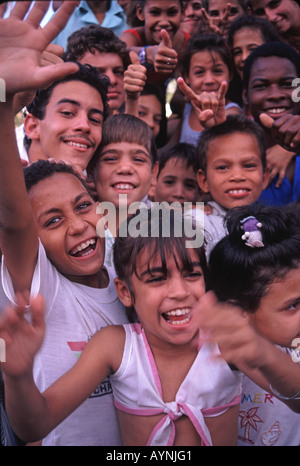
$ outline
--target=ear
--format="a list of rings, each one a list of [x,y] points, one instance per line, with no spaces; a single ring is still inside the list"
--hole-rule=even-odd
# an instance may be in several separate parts
[[[243,105],[245,112],[245,114],[249,116],[250,115],[249,110],[249,104],[248,97],[247,93],[245,89],[243,89],[242,93],[242,97]]]
[[[137,18],[141,21],[145,21],[144,13],[142,8],[139,6],[137,6],[136,10],[136,14]]]
[[[153,197],[155,193],[155,189],[157,182],[157,176],[159,168],[159,165],[157,161],[152,168],[151,176],[151,180],[150,187],[148,193],[149,198],[153,198]]]
[[[122,280],[118,278],[115,278],[114,282],[118,296],[120,300],[124,305],[125,307],[129,307],[133,305],[133,301],[134,301],[127,284]]]
[[[32,140],[39,140],[40,138],[40,120],[36,117],[31,114],[27,114],[24,120],[24,130],[27,136]]]
[[[209,189],[207,179],[205,174],[203,170],[199,169],[197,173],[197,181],[200,188],[204,193],[209,193]]]

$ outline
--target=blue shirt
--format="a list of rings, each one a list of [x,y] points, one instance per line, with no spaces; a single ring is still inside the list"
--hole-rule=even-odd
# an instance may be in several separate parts
[[[78,30],[91,24],[99,25],[98,20],[89,6],[87,1],[83,0],[80,4],[74,11],[65,27],[52,42],[59,45],[65,49],[67,44],[67,40],[70,35],[77,30]],[[125,30],[128,28],[126,20],[126,15],[124,11],[117,2],[116,0],[111,0],[110,8],[106,12],[104,19],[101,26],[111,29],[117,37]]]
[[[262,193],[259,199],[263,204],[270,205],[283,206],[297,201],[300,197],[300,154],[295,157],[295,170],[293,184],[292,186],[288,180],[285,176],[280,187],[278,188],[275,187],[278,176],[276,177]]]

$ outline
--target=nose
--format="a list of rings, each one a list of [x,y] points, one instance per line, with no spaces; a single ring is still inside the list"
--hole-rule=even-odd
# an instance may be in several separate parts
[[[236,167],[232,167],[230,173],[230,180],[233,181],[244,181],[246,178],[243,170],[242,167],[238,166],[234,166]]]
[[[74,216],[70,221],[68,230],[70,235],[78,235],[84,232],[86,229],[88,225],[87,223],[82,217]]]
[[[171,299],[181,300],[186,299],[189,295],[186,283],[184,279],[179,272],[177,277],[170,278],[169,282],[168,291],[168,298]]]
[[[210,71],[206,71],[206,73],[204,75],[203,80],[203,84],[207,86],[213,85],[215,82],[215,80],[212,72]]]
[[[77,116],[74,120],[74,124],[73,129],[76,131],[86,132],[90,132],[90,123],[89,118],[86,112],[84,111],[80,111]]]
[[[182,183],[179,182],[175,184],[173,192],[173,198],[177,200],[181,200],[184,199],[184,188],[182,184]]]
[[[105,75],[106,73],[106,75],[109,79],[110,82],[110,86],[114,86],[116,84],[117,80],[115,74],[112,70],[106,70]]]
[[[194,15],[194,9],[192,5],[190,4],[189,3],[185,9],[185,16],[189,17],[193,17]]]
[[[117,167],[117,173],[120,174],[132,174],[134,170],[132,166],[131,162],[129,159],[125,159],[120,161]]]

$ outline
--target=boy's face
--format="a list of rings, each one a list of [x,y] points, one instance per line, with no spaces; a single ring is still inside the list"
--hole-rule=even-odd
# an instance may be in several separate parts
[[[164,167],[159,174],[155,190],[154,200],[157,202],[161,202],[165,201],[170,203],[177,202],[183,204],[186,202],[196,202],[198,193],[198,187],[196,174],[192,166],[188,167],[184,161],[176,158],[171,158],[166,163]]]
[[[162,268],[161,260],[158,253],[154,258],[149,257],[148,250],[142,251],[138,257],[136,266],[138,277],[134,273],[131,277],[131,285],[134,298],[134,303],[126,284],[116,281],[118,296],[125,306],[134,305],[137,315],[145,330],[149,342],[159,344],[183,344],[188,343],[199,337],[199,315],[194,308],[205,291],[205,285],[202,268],[196,253],[190,248],[193,269],[188,271],[179,266],[181,262],[177,254],[177,267],[173,257],[167,259],[168,274],[166,276]]]
[[[81,81],[71,81],[59,84],[54,88],[47,106],[44,119],[40,120],[30,114],[25,121],[25,131],[32,140],[32,144],[36,147],[40,154],[42,159],[51,158],[68,162],[84,170],[92,157],[102,138],[103,108],[102,98],[97,90],[91,86]]]
[[[264,173],[258,145],[256,138],[250,134],[237,132],[232,134],[218,137],[209,143],[206,159],[207,161],[207,171],[205,176],[203,171],[199,169],[197,177],[200,188],[206,193],[210,193],[214,201],[221,205],[226,209],[230,209],[234,207],[253,204],[259,197],[263,189],[267,186],[268,180],[266,173]]]
[[[293,33],[297,35],[299,34],[300,14],[300,6],[297,2],[293,0],[252,0],[251,4],[253,11],[255,15],[266,19],[270,21],[280,34],[283,34],[287,32]]]
[[[97,237],[96,225],[100,218],[96,211],[96,205],[82,184],[73,174],[57,173],[39,182],[29,190],[29,196],[38,228],[38,235],[45,249],[48,258],[60,272],[70,280],[91,286],[95,286],[94,279],[99,280],[103,263],[105,245],[104,238]]]
[[[109,144],[103,148],[96,168],[95,177],[96,188],[100,202],[104,201],[113,203],[118,209],[119,205],[119,195],[127,195],[127,206],[133,202],[141,202],[148,193],[151,183],[155,183],[155,175],[152,170],[152,165],[151,156],[146,147],[137,143],[120,142]]]
[[[262,299],[258,310],[249,316],[258,331],[275,344],[285,347],[289,347],[293,346],[293,342],[300,337],[300,308],[299,304],[300,300],[299,288],[300,272],[299,267],[285,274],[284,280],[280,280],[276,281],[269,286],[269,291]]]
[[[172,41],[179,28],[182,14],[180,3],[178,0],[147,0],[143,10],[139,6],[137,9],[137,15],[140,20],[145,22],[144,28],[145,32],[146,40],[148,44],[159,44],[161,41],[161,30],[165,29],[168,33]]]
[[[240,16],[242,16],[244,13],[242,8],[238,1],[239,0],[233,0],[228,2],[225,0],[209,0],[208,5],[208,15],[214,20],[214,24],[218,25],[219,22],[223,17],[226,11],[227,5],[229,3],[231,4],[230,10],[228,18],[228,25],[226,29],[228,30],[230,23]]]
[[[109,106],[111,111],[119,109],[125,100],[125,93],[123,79],[124,81],[124,66],[121,57],[115,53],[110,53],[100,52],[96,50],[95,53],[86,52],[82,58],[78,61],[83,64],[88,64],[96,68],[101,75],[106,75],[110,80],[110,85],[108,89]]]
[[[184,8],[183,19],[182,18],[180,29],[186,32],[191,35],[197,32],[203,23],[203,16],[201,10],[203,6],[201,0],[188,0]]]
[[[258,123],[260,113],[266,113],[275,120],[287,113],[294,114],[298,114],[300,109],[300,104],[292,101],[292,94],[295,88],[292,84],[293,79],[297,77],[296,69],[293,63],[289,59],[273,56],[268,57],[260,57],[253,63],[249,79],[248,91],[246,97],[247,102],[250,113]]]

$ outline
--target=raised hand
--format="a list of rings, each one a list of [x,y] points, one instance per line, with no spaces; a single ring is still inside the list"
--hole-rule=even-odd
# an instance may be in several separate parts
[[[138,56],[135,52],[131,51],[130,54],[131,63],[128,67],[124,74],[124,87],[127,98],[131,100],[137,100],[145,85],[147,78],[147,68],[140,64]]]
[[[208,29],[212,32],[217,34],[224,35],[225,30],[228,28],[229,21],[228,20],[230,12],[231,6],[230,2],[226,5],[226,9],[222,17],[220,17],[214,18],[209,16],[205,8],[202,8],[201,11],[206,25]]]
[[[274,121],[269,115],[262,113],[259,118],[264,127],[270,130],[271,134],[275,141],[288,151],[300,153],[300,116],[298,115],[286,114]]]
[[[161,36],[162,40],[158,47],[155,55],[154,64],[155,71],[160,72],[171,74],[174,71],[177,65],[178,61],[178,55],[176,51],[172,47],[172,42],[168,33],[166,30],[161,30]]]
[[[201,124],[204,128],[208,128],[220,124],[226,120],[225,105],[225,97],[227,90],[227,85],[226,81],[223,81],[217,93],[213,92],[204,92],[200,94],[196,94],[186,83],[181,76],[177,81],[179,87],[182,92],[191,103]]]
[[[70,1],[64,2],[53,18],[48,22],[44,28],[39,27],[40,22],[47,10],[50,2],[39,1],[35,3],[24,21],[24,18],[30,7],[31,2],[17,2],[8,18],[3,19],[4,9],[1,11],[2,17],[0,20],[0,78],[4,79],[6,86],[6,93],[8,97],[20,91],[38,89],[46,86],[52,82],[78,70],[77,65],[73,63],[56,63],[43,68],[42,64],[42,54],[48,45],[65,26],[71,14],[79,2]]]
[[[17,300],[17,306],[8,306],[1,316],[0,321],[0,338],[4,340],[5,344],[5,358],[5,362],[1,362],[1,371],[11,377],[15,377],[23,375],[32,369],[33,360],[43,341],[45,329],[44,316],[44,300],[40,294],[30,302],[30,310],[32,323],[29,323],[25,317],[25,313],[29,310],[25,303],[28,301],[24,295],[18,295]]]

